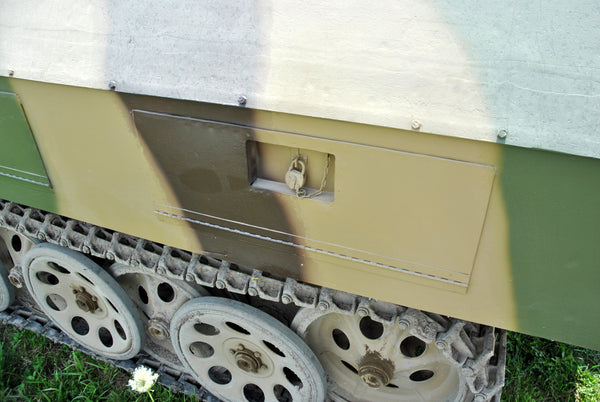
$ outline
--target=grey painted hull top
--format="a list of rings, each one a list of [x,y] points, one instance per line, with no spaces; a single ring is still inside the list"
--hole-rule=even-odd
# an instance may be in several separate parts
[[[227,1],[166,1],[146,3],[108,0],[94,2],[10,0],[0,3],[0,75],[56,83],[121,91],[222,104],[235,105],[241,96],[247,98],[246,107],[349,121],[515,145],[600,158],[600,139],[596,131],[599,125],[600,85],[597,74],[600,67],[600,3],[593,1],[536,3],[530,2],[495,3],[400,0],[369,2],[346,0],[299,2],[285,0]],[[509,133],[500,139],[498,133]]]

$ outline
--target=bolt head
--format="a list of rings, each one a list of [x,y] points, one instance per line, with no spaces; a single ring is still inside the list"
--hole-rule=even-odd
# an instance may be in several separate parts
[[[14,287],[18,288],[22,288],[23,286],[23,284],[20,279],[17,275],[9,275],[9,280]]]
[[[497,137],[500,139],[505,139],[508,135],[508,130],[504,129],[500,129],[497,134]]]
[[[414,119],[411,122],[411,128],[414,130],[418,130],[422,127],[422,123],[418,120]]]
[[[219,289],[224,289],[226,286],[225,282],[222,280],[217,280],[215,284],[215,286]]]
[[[398,321],[398,325],[401,330],[405,330],[409,328],[410,324],[407,320],[403,319],[401,319]]]
[[[112,81],[109,81],[108,85],[109,89],[113,91],[116,90],[117,84],[118,83],[114,80],[110,80]]]
[[[368,315],[369,313],[368,309],[364,307],[360,307],[358,308],[357,309],[357,313],[360,317],[364,317]]]
[[[439,349],[444,350],[448,348],[448,345],[446,341],[440,340],[438,341],[436,341],[436,345]]]
[[[281,299],[282,303],[286,304],[290,304],[293,300],[291,296],[287,295],[282,295]]]
[[[242,106],[246,105],[247,101],[247,97],[242,95],[238,97],[238,103],[241,107]]]

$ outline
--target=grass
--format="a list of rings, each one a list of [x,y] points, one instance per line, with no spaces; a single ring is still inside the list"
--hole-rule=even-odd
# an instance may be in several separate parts
[[[26,331],[20,331],[11,326],[0,326],[0,401],[151,401],[147,395],[134,393],[127,385],[130,375],[122,370],[66,347],[57,345],[39,335]],[[506,383],[502,401],[600,401],[600,352],[576,347],[516,333],[509,333]],[[170,390],[157,384],[153,389],[154,401],[195,401],[193,397],[173,394]]]
[[[530,336],[510,332],[508,339],[506,381],[502,400],[510,401],[600,401],[600,352],[577,347]]]
[[[127,384],[130,376],[127,372],[62,345],[58,345],[40,335],[27,331],[20,331],[11,326],[0,326],[0,401],[42,401],[47,402],[74,401],[151,401],[146,394],[133,393]],[[156,384],[153,389],[154,401],[196,401],[191,396],[174,395],[169,389]]]

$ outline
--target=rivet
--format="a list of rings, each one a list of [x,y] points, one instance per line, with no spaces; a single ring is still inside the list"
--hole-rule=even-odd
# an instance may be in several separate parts
[[[293,300],[291,296],[286,294],[284,295],[282,295],[281,299],[282,303],[286,304],[290,304]]]
[[[414,130],[419,130],[421,128],[422,124],[419,120],[413,119],[411,122],[411,128]]]
[[[215,284],[216,288],[220,289],[224,289],[226,287],[226,283],[222,280],[217,280]]]
[[[242,95],[238,97],[238,103],[241,107],[242,106],[246,105],[247,101],[247,97]]]
[[[113,91],[116,90],[117,84],[117,82],[113,80],[112,80],[110,81],[109,81],[108,85],[109,89]]]
[[[329,309],[330,305],[327,301],[320,301],[317,306],[319,310],[324,311]]]
[[[508,135],[508,130],[504,129],[500,129],[497,134],[497,137],[500,139],[505,139]]]
[[[253,297],[258,296],[258,290],[255,288],[248,288],[248,294]]]

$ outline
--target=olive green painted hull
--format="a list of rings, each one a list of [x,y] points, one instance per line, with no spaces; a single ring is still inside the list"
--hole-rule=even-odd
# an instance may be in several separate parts
[[[599,191],[600,164],[599,160],[456,138],[271,112],[133,95],[12,79],[0,82],[2,91],[19,95],[52,188],[39,189],[32,184],[0,176],[0,197],[184,249],[216,256],[242,265],[328,287],[459,318],[600,349],[595,330],[600,317],[600,303],[594,303],[598,287],[600,255],[596,243],[600,240]],[[248,143],[266,144],[257,163],[266,171],[300,150],[334,157],[335,165],[329,173],[331,199],[302,199],[282,188],[276,177],[267,177],[271,187],[256,187],[251,167]],[[4,149],[16,148],[16,143],[7,142]]]

